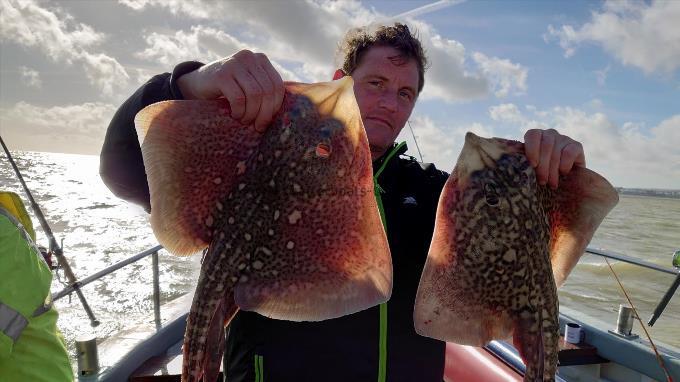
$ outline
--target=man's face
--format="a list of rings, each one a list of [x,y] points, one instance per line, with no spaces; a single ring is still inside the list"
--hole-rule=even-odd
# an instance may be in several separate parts
[[[381,156],[393,143],[406,123],[415,104],[419,80],[417,64],[414,59],[405,60],[399,56],[399,51],[391,47],[378,46],[370,48],[364,55],[356,69],[351,74],[354,81],[354,92],[359,107],[371,150],[372,159],[374,160]]]

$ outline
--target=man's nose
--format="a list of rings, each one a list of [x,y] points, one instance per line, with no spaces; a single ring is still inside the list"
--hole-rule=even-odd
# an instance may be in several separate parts
[[[396,112],[398,108],[398,103],[397,96],[390,93],[391,92],[386,92],[382,94],[382,95],[379,102],[379,106],[391,112]]]

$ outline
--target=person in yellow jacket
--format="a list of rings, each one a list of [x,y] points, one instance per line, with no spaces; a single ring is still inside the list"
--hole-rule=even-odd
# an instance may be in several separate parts
[[[56,325],[58,314],[51,304],[50,291],[52,276],[50,269],[35,244],[35,235],[31,221],[20,198],[14,193],[0,191],[0,382],[46,381],[54,382],[73,381],[73,374],[65,345]]]

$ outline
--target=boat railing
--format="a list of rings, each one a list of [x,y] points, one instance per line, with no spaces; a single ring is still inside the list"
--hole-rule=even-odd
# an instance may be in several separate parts
[[[630,256],[588,247],[585,252],[586,253],[606,258],[609,258],[624,262],[649,269],[659,272],[670,274],[676,276],[674,281],[667,290],[657,306],[648,322],[648,326],[653,326],[656,321],[661,315],[672,297],[680,285],[680,267],[676,266],[672,268],[670,267],[665,267]],[[676,251],[674,255],[673,264],[675,265],[680,252],[680,251]]]
[[[158,251],[164,248],[160,245],[153,247],[110,266],[90,276],[69,285],[59,292],[52,294],[52,302],[67,296],[82,287],[88,284],[112,273],[124,267],[152,255],[153,283],[153,293],[154,321],[157,329],[161,325],[160,304],[159,265]]]
[[[159,264],[158,253],[163,247],[158,245],[112,265],[90,276],[69,285],[59,292],[52,295],[52,300],[55,301],[67,296],[83,286],[100,279],[124,267],[152,255],[154,321],[158,330],[161,325],[159,273]],[[674,283],[670,286],[655,310],[648,324],[650,327],[661,314],[680,284],[680,267],[665,267],[629,256],[599,249],[588,247],[585,252],[592,255],[613,259],[660,272],[676,276]],[[486,348],[510,363],[513,367],[524,373],[524,365],[516,351],[511,345],[501,341],[492,341]]]
[[[588,247],[585,252],[586,253],[602,257],[610,258],[657,271],[674,275],[680,274],[680,268],[665,267],[630,256]]]
[[[59,292],[52,295],[52,300],[56,301],[72,293],[77,289],[112,273],[119,269],[152,255],[154,319],[158,327],[160,324],[160,301],[159,268],[158,251],[164,247],[158,245],[110,266],[90,276],[69,285]],[[660,272],[676,276],[675,280],[668,289],[654,311],[654,312],[648,323],[651,327],[661,314],[672,297],[680,285],[680,267],[666,267],[633,257],[609,251],[588,247],[585,252],[589,254],[601,257],[613,259]]]

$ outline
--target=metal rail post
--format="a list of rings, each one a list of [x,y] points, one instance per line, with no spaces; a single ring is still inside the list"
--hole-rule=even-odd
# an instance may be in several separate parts
[[[159,266],[158,251],[152,252],[153,278],[153,292],[154,314],[154,319],[157,330],[161,328],[160,302],[159,272]]]

